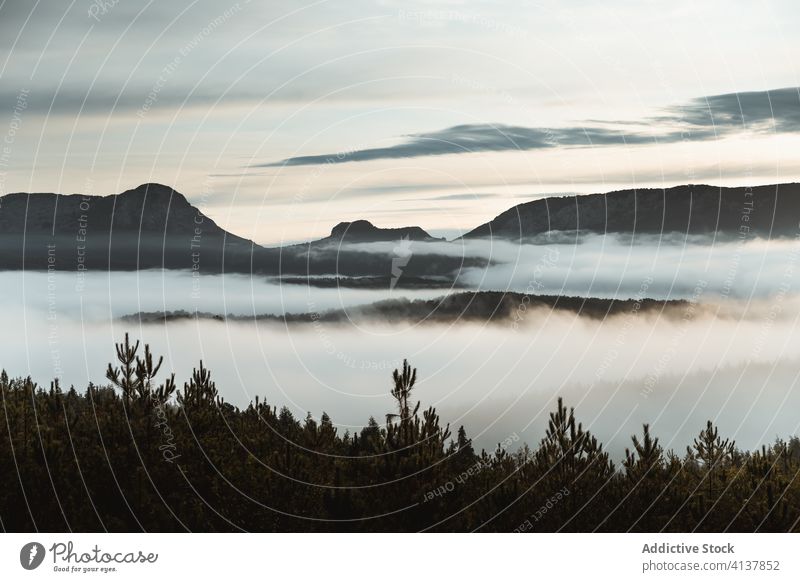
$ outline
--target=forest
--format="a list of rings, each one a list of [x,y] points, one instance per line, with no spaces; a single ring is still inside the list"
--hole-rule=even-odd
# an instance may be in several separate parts
[[[7,532],[230,532],[245,531],[508,532],[791,532],[800,528],[800,440],[792,435],[753,451],[742,451],[709,421],[684,451],[665,450],[647,424],[632,439],[623,459],[616,464],[597,438],[576,419],[575,411],[558,399],[540,443],[524,444],[514,432],[493,451],[475,450],[464,427],[444,426],[434,407],[423,407],[415,390],[417,371],[406,362],[386,380],[397,407],[378,420],[370,418],[358,433],[340,432],[328,416],[300,418],[258,398],[242,410],[221,398],[210,372],[201,362],[180,388],[173,375],[161,371],[163,360],[127,336],[116,347],[117,361],[108,365],[106,386],[90,385],[82,392],[53,383],[44,389],[28,378],[11,378],[4,370],[0,376],[4,426],[0,432],[0,470],[5,485],[0,491],[0,527]]]

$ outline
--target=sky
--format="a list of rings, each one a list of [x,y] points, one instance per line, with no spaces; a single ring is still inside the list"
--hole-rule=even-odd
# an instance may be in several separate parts
[[[771,0],[749,3],[611,0],[606,2],[426,1],[363,0],[302,2],[290,1],[0,0],[0,192],[118,193],[149,181],[171,185],[228,230],[266,245],[325,236],[337,222],[364,218],[383,228],[417,224],[437,235],[458,236],[514,205],[537,197],[689,183],[753,184],[800,181],[800,79],[798,75],[800,5],[790,0]]]

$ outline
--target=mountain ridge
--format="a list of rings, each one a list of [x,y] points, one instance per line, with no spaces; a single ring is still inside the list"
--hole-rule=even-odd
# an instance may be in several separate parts
[[[365,276],[379,279],[391,277],[397,255],[387,251],[376,252],[348,243],[417,241],[426,242],[441,241],[417,226],[381,229],[365,219],[335,224],[328,237],[285,247],[264,247],[225,230],[172,187],[150,182],[118,194],[105,195],[11,193],[0,198],[0,269],[67,270],[135,270],[152,268],[187,269],[209,273],[235,272],[280,276]],[[570,232],[657,234],[668,232],[741,236],[797,237],[800,226],[800,183],[787,183],[749,187],[720,187],[708,185],[682,185],[664,189],[629,189],[600,194],[547,197],[515,206],[463,235],[462,239],[496,238],[520,242],[553,231]],[[404,254],[402,272],[406,277],[436,278],[440,282],[455,281],[459,270],[487,265],[487,259],[415,252]]]
[[[384,254],[368,252],[342,243],[396,241],[406,236],[411,240],[436,240],[418,226],[384,230],[364,220],[337,224],[329,237],[286,247],[268,248],[224,230],[174,188],[156,183],[147,183],[118,194],[97,195],[13,192],[0,198],[0,270],[136,270],[156,268],[185,269],[215,274],[227,272],[276,276],[296,276],[317,275],[391,277],[392,260]],[[427,255],[411,257],[402,272],[410,278],[451,273],[461,265],[481,265],[485,261],[443,256]]]
[[[576,231],[598,233],[628,233],[659,234],[669,232],[689,234],[708,234],[717,233],[768,236],[796,236],[800,219],[800,183],[783,183],[769,185],[728,187],[699,184],[687,184],[665,188],[627,189],[603,193],[542,198],[517,205],[463,235],[463,239],[490,238],[521,240],[554,231]]]
[[[129,231],[133,230],[149,232],[160,230],[167,234],[178,233],[194,233],[196,227],[202,225],[205,234],[224,235],[235,240],[252,243],[219,227],[214,220],[203,214],[180,193],[168,186],[155,183],[146,183],[118,194],[101,195],[41,193],[10,193],[0,198],[0,232],[7,233],[49,230],[52,235],[66,234],[73,235],[78,222],[99,222],[101,227],[112,227],[116,230]],[[24,221],[14,214],[24,204]],[[32,205],[31,198],[36,198],[36,203]],[[200,222],[194,223],[199,214]]]
[[[361,242],[394,242],[404,239],[412,241],[429,242],[445,240],[433,237],[419,226],[413,226],[394,228],[385,228],[377,227],[367,220],[361,219],[350,222],[340,222],[332,228],[331,233],[327,238],[315,242],[329,241],[342,243]]]

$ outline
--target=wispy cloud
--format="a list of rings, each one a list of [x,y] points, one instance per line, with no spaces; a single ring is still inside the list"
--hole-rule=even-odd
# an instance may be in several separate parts
[[[262,164],[255,167],[297,166],[393,159],[480,152],[521,151],[569,146],[615,145],[653,143],[657,137],[640,133],[627,133],[622,131],[595,127],[541,128],[531,128],[518,126],[483,124],[465,124],[431,132],[411,134],[405,142],[394,146],[289,158],[281,161]]]
[[[489,193],[459,193],[461,194],[442,195],[418,199],[420,200],[437,201],[466,200],[488,199],[497,197],[497,194]]]
[[[721,94],[695,98],[687,104],[670,108],[667,115],[655,119],[683,123],[696,127],[715,129],[718,134],[739,131],[795,132],[800,130],[800,87],[788,87],[771,90]]]
[[[260,164],[255,167],[298,166],[354,162],[482,152],[523,151],[564,148],[672,143],[686,140],[701,141],[740,131],[797,132],[800,128],[800,87],[763,91],[722,94],[695,98],[684,104],[668,108],[661,114],[638,120],[602,122],[593,120],[581,125],[554,128],[530,127],[496,124],[466,124],[435,131],[411,134],[401,143],[392,146],[322,154],[292,157],[280,161]]]

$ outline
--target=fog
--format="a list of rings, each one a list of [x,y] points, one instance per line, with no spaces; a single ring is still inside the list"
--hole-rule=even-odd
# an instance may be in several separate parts
[[[31,312],[55,312],[58,318],[88,322],[102,321],[140,312],[185,310],[221,314],[243,315],[301,313],[341,308],[400,296],[401,290],[379,289],[342,289],[283,284],[272,278],[234,274],[218,275],[194,275],[188,271],[165,271],[148,270],[135,272],[87,273],[28,271],[0,272],[0,298],[4,304]],[[430,298],[442,295],[442,290],[402,290],[402,296],[412,298]]]
[[[241,407],[258,395],[278,407],[285,405],[297,415],[329,413],[341,432],[359,430],[372,415],[380,422],[390,410],[391,371],[407,357],[420,373],[415,398],[438,409],[444,421],[465,426],[479,447],[490,447],[515,432],[532,445],[540,439],[558,395],[577,408],[578,416],[618,458],[642,423],[649,422],[664,444],[681,452],[711,418],[742,447],[749,448],[800,432],[798,379],[800,298],[793,280],[797,246],[787,242],[729,242],[713,245],[624,245],[617,239],[594,237],[578,245],[493,245],[493,266],[477,277],[482,287],[508,280],[521,292],[533,281],[544,284],[536,292],[559,291],[579,295],[640,296],[686,297],[693,300],[666,313],[633,311],[599,321],[561,311],[527,310],[516,328],[510,322],[433,324],[317,323],[289,325],[263,321],[226,322],[197,320],[142,325],[113,319],[134,312],[184,309],[239,314],[323,311],[394,297],[437,297],[442,291],[323,289],[288,285],[242,276],[202,276],[174,272],[90,273],[79,279],[75,273],[0,272],[0,298],[5,333],[0,340],[0,365],[12,376],[29,376],[45,386],[54,377],[83,390],[88,382],[104,383],[104,371],[125,331],[151,345],[181,386],[201,358],[210,369],[223,396]],[[520,263],[498,261],[511,253],[524,257]]]
[[[714,238],[695,235],[638,235],[633,239],[628,235],[571,235],[565,232],[539,236],[534,243],[521,245],[501,240],[459,240],[448,243],[411,243],[407,251],[413,254],[444,254],[485,258],[492,263],[490,267],[465,269],[459,273],[458,280],[471,288],[600,297],[635,297],[645,281],[653,279],[647,286],[647,297],[680,299],[692,297],[698,282],[704,282],[704,293],[741,298],[769,295],[778,292],[787,268],[797,265],[800,243],[789,239],[767,240],[759,238],[744,239]],[[349,248],[390,254],[394,245],[390,243],[349,245]]]

